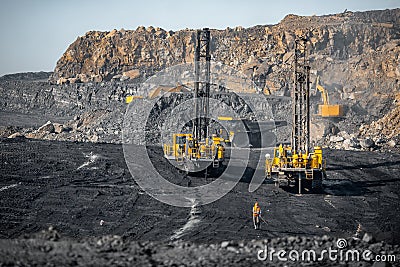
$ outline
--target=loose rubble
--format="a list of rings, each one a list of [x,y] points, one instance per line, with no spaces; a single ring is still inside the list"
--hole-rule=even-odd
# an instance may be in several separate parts
[[[336,259],[329,259],[327,252],[320,260],[321,251],[330,249],[337,250],[338,242],[346,242],[347,247],[342,248],[345,254],[347,250],[359,251],[359,258],[351,256],[345,261],[348,266],[371,266],[374,255],[399,255],[400,249],[398,245],[389,245],[383,242],[375,242],[372,236],[366,233],[362,238],[352,238],[344,241],[326,235],[309,237],[291,236],[280,238],[238,241],[224,241],[220,243],[201,244],[184,241],[160,242],[147,242],[129,241],[118,235],[111,235],[71,240],[59,236],[56,230],[51,227],[46,231],[42,232],[36,236],[18,240],[0,240],[0,255],[4,256],[0,262],[4,266],[16,264],[21,265],[30,265],[34,262],[38,265],[53,265],[73,266],[80,265],[87,266],[92,265],[103,266],[142,266],[146,265],[157,266],[206,266],[263,266],[267,265],[280,266],[287,266],[287,261],[279,260],[277,252],[281,250],[287,251],[282,257],[287,258],[290,251],[295,250],[299,252],[298,259],[295,253],[290,262],[295,265],[320,266],[336,266],[341,263],[340,258],[340,253],[333,254],[332,258],[336,255]],[[316,257],[313,261],[313,255],[302,258],[302,251],[316,251]],[[362,255],[365,250],[371,251],[366,261]],[[29,251],[24,250],[26,246],[31,247]],[[391,260],[386,264],[397,264]],[[275,250],[271,258],[271,249]]]
[[[369,124],[363,124],[359,127],[359,131],[351,134],[349,134],[345,131],[341,131],[336,135],[327,135],[323,141],[323,144],[331,148],[339,149],[352,150],[390,150],[399,148],[400,134],[400,106],[397,106],[383,117]]]

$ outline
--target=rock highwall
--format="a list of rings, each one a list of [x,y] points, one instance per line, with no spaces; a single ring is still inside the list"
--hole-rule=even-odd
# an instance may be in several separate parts
[[[285,88],[288,82],[285,77],[290,65],[295,38],[299,36],[307,37],[310,41],[310,59],[315,63],[314,69],[322,71],[323,63],[334,64],[343,60],[348,61],[348,70],[355,78],[372,74],[375,77],[400,78],[400,70],[398,65],[400,9],[378,11],[360,12],[348,12],[334,15],[305,17],[293,15],[288,15],[277,25],[246,28],[239,27],[232,29],[212,30],[212,55],[213,59],[242,71],[264,88],[275,90]],[[71,44],[58,62],[51,80],[57,82],[98,81],[109,80],[113,78],[134,79],[140,76],[146,76],[169,66],[193,61],[196,31],[187,29],[175,32],[151,27],[139,27],[135,30],[114,30],[110,32],[90,31]],[[382,51],[387,55],[381,57]]]
[[[222,30],[211,30],[212,59],[242,72],[257,84],[261,90],[278,95],[290,95],[294,41],[299,35],[309,38],[309,57],[313,84],[318,74],[324,86],[329,90],[331,102],[342,102],[349,106],[350,111],[367,113],[379,118],[393,107],[386,105],[394,98],[394,93],[400,90],[400,9],[362,12],[347,12],[339,14],[323,16],[305,16],[287,15],[279,24],[246,28],[239,27]],[[160,70],[177,64],[193,62],[196,31],[187,29],[174,32],[152,27],[139,27],[135,30],[114,30],[109,32],[91,31],[80,37],[70,45],[58,62],[50,80],[54,83],[98,82],[112,80],[143,80]],[[320,93],[314,93],[321,102]]]

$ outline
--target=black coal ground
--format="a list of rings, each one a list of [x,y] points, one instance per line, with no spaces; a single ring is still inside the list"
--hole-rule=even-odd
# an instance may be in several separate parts
[[[65,253],[75,254],[91,242],[95,242],[93,257],[119,259],[106,253],[101,254],[107,243],[113,252],[112,244],[130,243],[130,255],[147,255],[142,263],[154,264],[152,253],[147,251],[150,245],[175,255],[176,250],[194,252],[189,247],[196,248],[196,252],[191,259],[200,264],[199,255],[202,250],[213,251],[214,244],[227,240],[239,247],[240,242],[255,242],[266,239],[278,240],[296,236],[300,239],[327,236],[331,238],[345,238],[349,240],[357,234],[357,229],[371,234],[376,240],[398,245],[400,238],[399,194],[400,190],[400,157],[397,153],[358,152],[334,150],[325,150],[328,166],[328,178],[324,183],[324,193],[297,195],[289,190],[277,189],[273,183],[264,183],[253,194],[248,191],[248,177],[239,182],[235,188],[225,196],[209,205],[201,206],[195,222],[190,223],[190,208],[180,208],[161,203],[148,195],[137,186],[127,168],[121,145],[46,141],[18,139],[1,139],[0,210],[0,264],[16,264],[21,261],[43,263],[48,256],[47,249],[57,251],[54,262],[60,262],[69,257]],[[149,152],[156,166],[177,184],[195,186],[207,182],[203,177],[185,176],[165,161],[158,148],[151,148]],[[251,207],[256,199],[260,202],[267,224],[263,223],[261,231],[252,228]],[[237,259],[238,250],[230,256],[229,264],[238,264],[253,261],[256,254],[248,251]],[[55,229],[43,233],[58,231],[62,241],[42,239],[39,234],[50,227]],[[206,255],[225,255],[217,250]],[[96,264],[110,265],[110,261],[100,261]],[[85,265],[97,263],[82,259]],[[174,264],[167,260],[164,264]]]

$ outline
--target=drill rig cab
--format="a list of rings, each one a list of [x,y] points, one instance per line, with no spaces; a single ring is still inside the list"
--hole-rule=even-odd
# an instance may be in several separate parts
[[[224,139],[216,134],[210,135],[209,126],[210,122],[209,115],[210,81],[210,62],[211,58],[210,51],[210,30],[206,28],[197,31],[194,70],[195,77],[194,86],[194,106],[195,116],[192,122],[192,133],[172,133],[172,144],[164,144],[164,157],[173,162],[174,165],[184,168],[187,172],[198,172],[207,171],[208,167],[216,168],[220,168],[225,157]]]
[[[322,188],[322,180],[325,176],[326,163],[323,157],[322,148],[318,146],[313,148],[310,147],[310,78],[310,68],[308,64],[306,53],[307,53],[307,41],[304,37],[295,41],[294,78],[294,84],[292,92],[292,136],[291,144],[282,144],[275,148],[272,157],[267,153],[265,164],[265,173],[267,179],[273,179],[278,186],[287,186],[294,182],[297,183],[299,195],[304,188],[309,191],[314,190],[318,190]]]

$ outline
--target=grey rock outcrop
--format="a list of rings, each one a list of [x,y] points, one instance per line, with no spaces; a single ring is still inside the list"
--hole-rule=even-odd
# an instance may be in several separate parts
[[[287,15],[279,24],[220,30],[212,30],[212,55],[214,60],[241,71],[259,86],[261,90],[279,95],[288,95],[291,84],[291,72],[292,68],[294,40],[299,36],[307,37],[310,41],[310,60],[314,83],[315,74],[319,75],[330,92],[330,100],[356,102],[361,100],[363,108],[374,107],[377,114],[387,106],[377,100],[372,92],[380,91],[380,97],[392,99],[392,96],[384,94],[399,87],[400,69],[398,63],[400,52],[399,34],[400,16],[400,9],[362,12],[352,12],[323,16],[305,16]],[[154,73],[168,67],[193,61],[196,31],[188,29],[174,32],[152,27],[139,27],[135,30],[113,30],[109,32],[91,31],[80,37],[70,45],[58,62],[51,79],[52,83],[95,82],[127,79],[134,81],[147,78]]]

